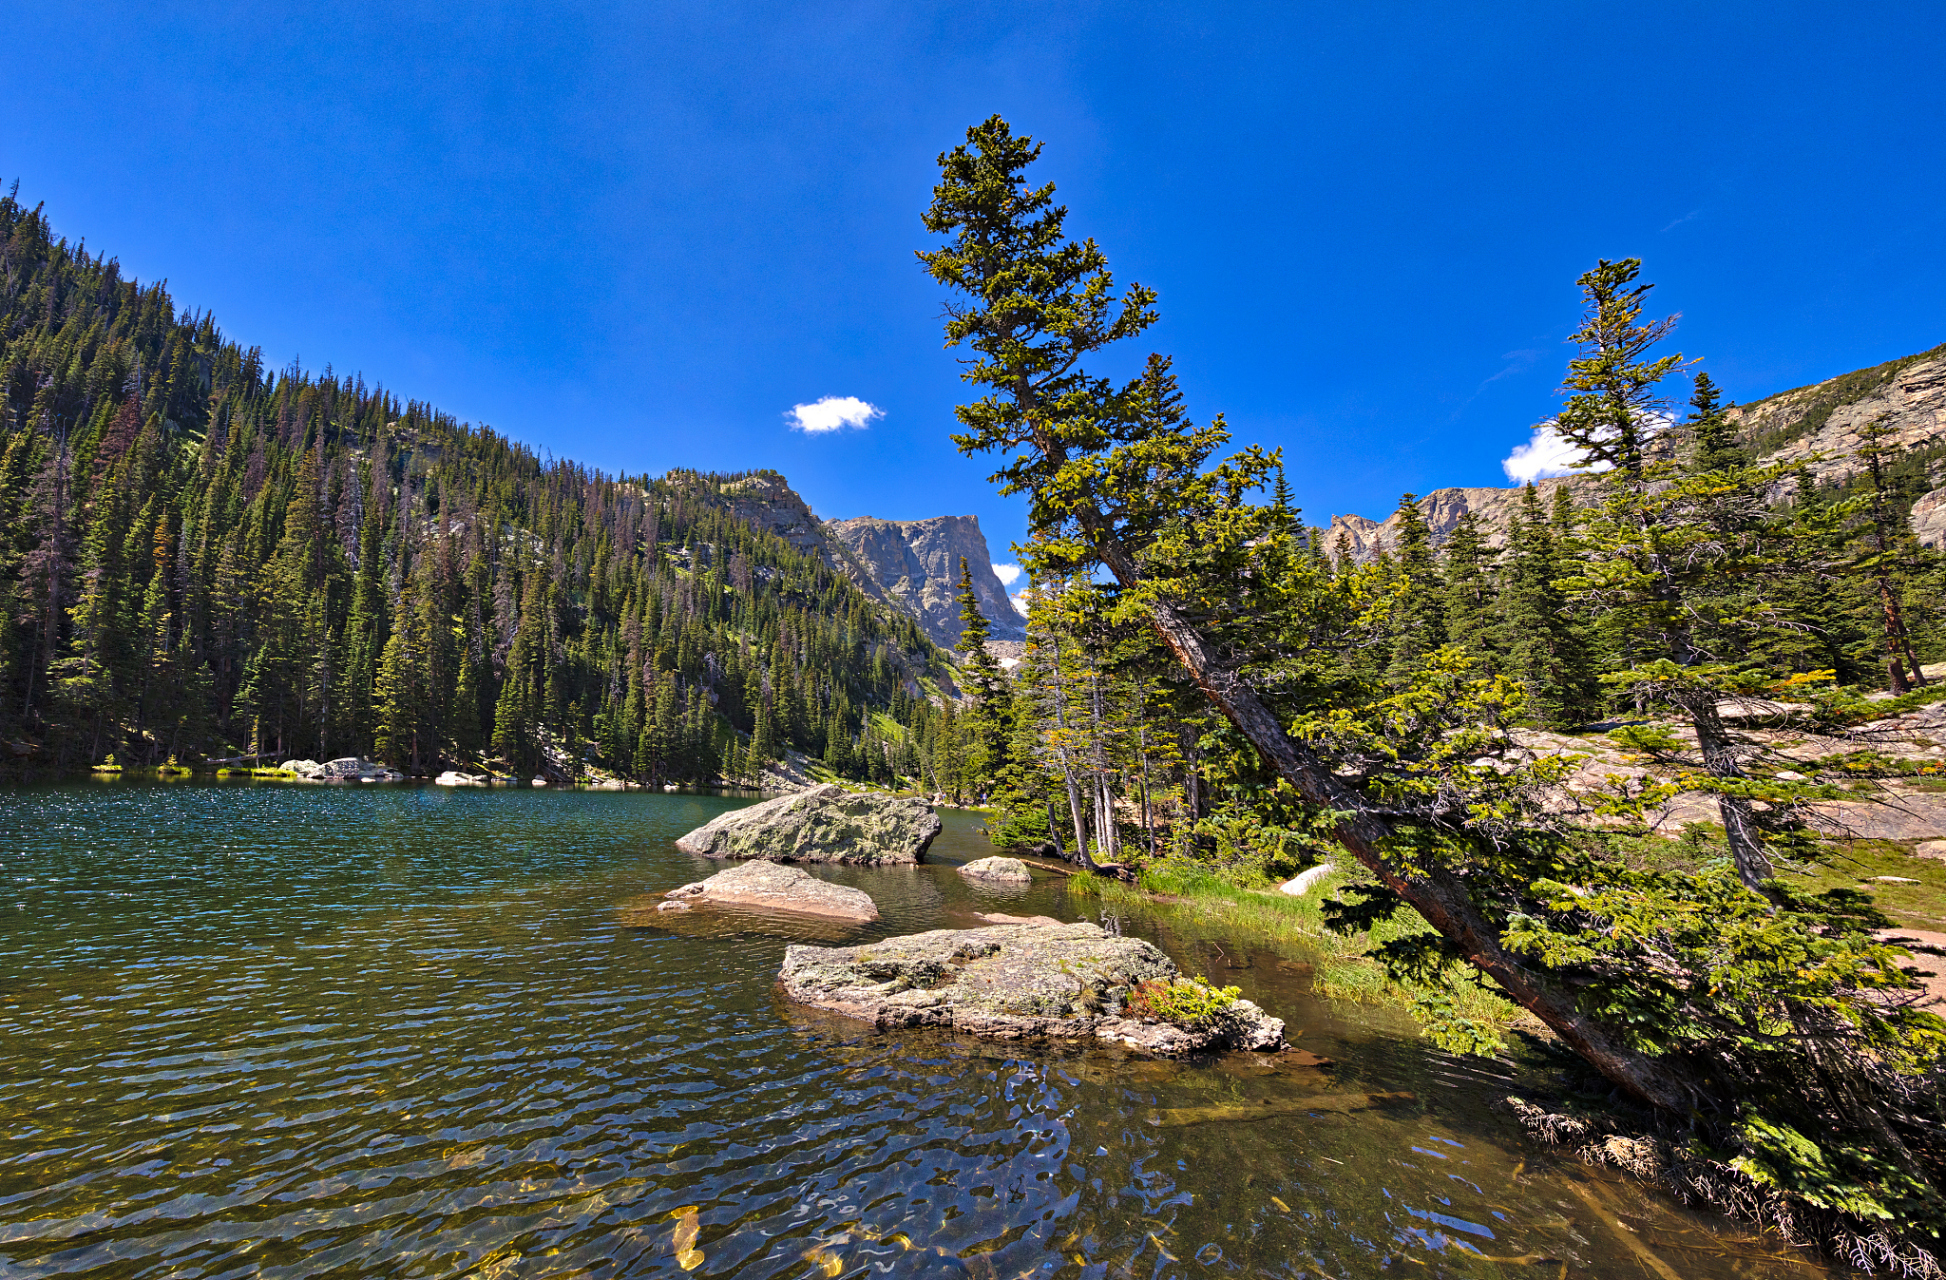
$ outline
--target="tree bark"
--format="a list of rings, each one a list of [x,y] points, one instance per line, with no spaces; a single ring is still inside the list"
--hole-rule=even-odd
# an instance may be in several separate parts
[[[1775,875],[1749,801],[1741,796],[1719,794],[1717,801],[1719,813],[1741,882],[1755,892],[1765,893],[1764,883]],[[1739,779],[1744,777],[1735,747],[1723,725],[1713,692],[1706,690],[1674,700],[1688,714],[1695,729],[1705,772],[1714,778]]]

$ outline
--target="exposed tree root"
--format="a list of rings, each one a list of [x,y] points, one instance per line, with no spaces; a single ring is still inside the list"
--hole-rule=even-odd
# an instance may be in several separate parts
[[[1616,1168],[1665,1190],[1686,1206],[1703,1207],[1740,1222],[1771,1230],[1794,1246],[1819,1250],[1831,1260],[1864,1272],[1930,1280],[1946,1280],[1946,1269],[1934,1254],[1843,1214],[1806,1205],[1758,1183],[1730,1165],[1696,1153],[1672,1124],[1659,1125],[1645,1115],[1641,1132],[1628,1132],[1612,1117],[1590,1118],[1549,1111],[1527,1099],[1509,1094],[1495,1107],[1513,1116],[1536,1140],[1566,1149],[1587,1165]]]

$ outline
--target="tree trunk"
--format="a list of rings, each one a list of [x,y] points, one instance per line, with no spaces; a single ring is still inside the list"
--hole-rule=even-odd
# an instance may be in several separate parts
[[[1718,809],[1740,878],[1746,887],[1765,894],[1764,882],[1775,876],[1749,801],[1741,796],[1718,794]],[[1739,779],[1744,777],[1736,750],[1721,720],[1713,692],[1707,690],[1674,700],[1689,716],[1697,735],[1705,773],[1714,778]]]
[[[1643,1103],[1681,1115],[1696,1102],[1696,1089],[1659,1063],[1617,1041],[1606,1028],[1580,1011],[1570,996],[1502,947],[1497,929],[1472,900],[1462,881],[1444,868],[1414,875],[1394,865],[1383,849],[1396,833],[1389,819],[1373,812],[1364,797],[1336,776],[1306,745],[1292,740],[1247,683],[1221,665],[1194,627],[1170,604],[1158,600],[1151,605],[1151,624],[1205,695],[1309,804],[1346,814],[1333,833],[1344,848],[1421,916],[1474,966],[1496,982],[1509,999],[1535,1015],[1577,1053],[1622,1090]],[[1123,547],[1096,527],[1090,529],[1103,560],[1125,588],[1141,582],[1139,567]]]
[[[1903,623],[1902,611],[1888,575],[1881,572],[1875,576],[1880,597],[1887,652],[1888,672],[1893,693],[1898,694],[1909,692],[1910,687],[1903,668],[1909,663],[1914,683],[1923,686],[1928,683],[1910,644],[1909,635]]]
[[[1061,654],[1057,640],[1050,670],[1053,686],[1056,727],[1061,736],[1061,743],[1058,750],[1076,839],[1075,861],[1092,870],[1095,864],[1089,853],[1086,820],[1078,786],[1066,739],[1066,688],[1060,672]]]

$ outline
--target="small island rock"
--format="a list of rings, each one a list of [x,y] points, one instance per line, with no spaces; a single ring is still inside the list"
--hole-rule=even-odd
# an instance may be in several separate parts
[[[767,861],[753,861],[724,870],[708,878],[670,891],[657,909],[661,911],[682,911],[696,905],[717,905],[795,913],[863,923],[878,920],[878,910],[869,895],[857,889],[825,882],[798,868]]]
[[[365,760],[359,757],[345,757],[322,763],[306,759],[287,760],[280,767],[306,781],[323,782],[397,782],[406,780],[404,774],[383,764]]]
[[[968,863],[959,868],[959,875],[970,879],[1017,883],[1030,883],[1032,877],[1027,865],[1019,859],[999,856],[989,856]]]
[[[689,854],[718,858],[761,859],[776,862],[830,862],[872,865],[915,864],[942,828],[941,819],[924,800],[871,793],[853,793],[834,785],[823,785],[726,813],[676,839],[676,847]]]
[[[1060,925],[1006,925],[968,930],[939,930],[848,948],[789,946],[779,980],[791,1000],[864,1021],[881,1028],[937,1026],[995,1039],[1095,1039],[1154,1056],[1175,1057],[1214,1048],[1271,1049],[1282,1047],[1284,1023],[1243,999],[1192,1027],[1121,1016],[1123,1000],[1136,983],[1179,976],[1176,966],[1154,945],[1139,939],[1110,935],[1091,922]]]

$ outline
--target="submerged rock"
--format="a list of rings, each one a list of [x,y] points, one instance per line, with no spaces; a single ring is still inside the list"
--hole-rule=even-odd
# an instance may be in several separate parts
[[[721,858],[763,859],[775,862],[831,862],[879,865],[916,863],[942,828],[941,819],[925,801],[873,793],[853,793],[834,785],[823,785],[727,813],[676,839],[677,848],[694,855]]]
[[[990,856],[970,862],[959,868],[959,875],[970,879],[1020,883],[1031,883],[1031,872],[1023,861],[1012,857]]]
[[[751,909],[778,911],[858,922],[872,922],[880,917],[871,896],[857,889],[825,882],[798,868],[767,861],[754,861],[726,869],[708,878],[668,892],[658,911],[683,911],[697,905],[717,905]]]
[[[1144,940],[1110,935],[1091,922],[1060,925],[1005,925],[969,930],[938,930],[849,948],[791,946],[779,977],[789,999],[886,1028],[937,1026],[994,1039],[1093,1039],[1154,1056],[1176,1057],[1211,1048],[1274,1049],[1283,1045],[1284,1023],[1243,999],[1192,1027],[1123,1016],[1123,1001],[1138,982],[1177,977],[1177,967],[1159,950]]]

